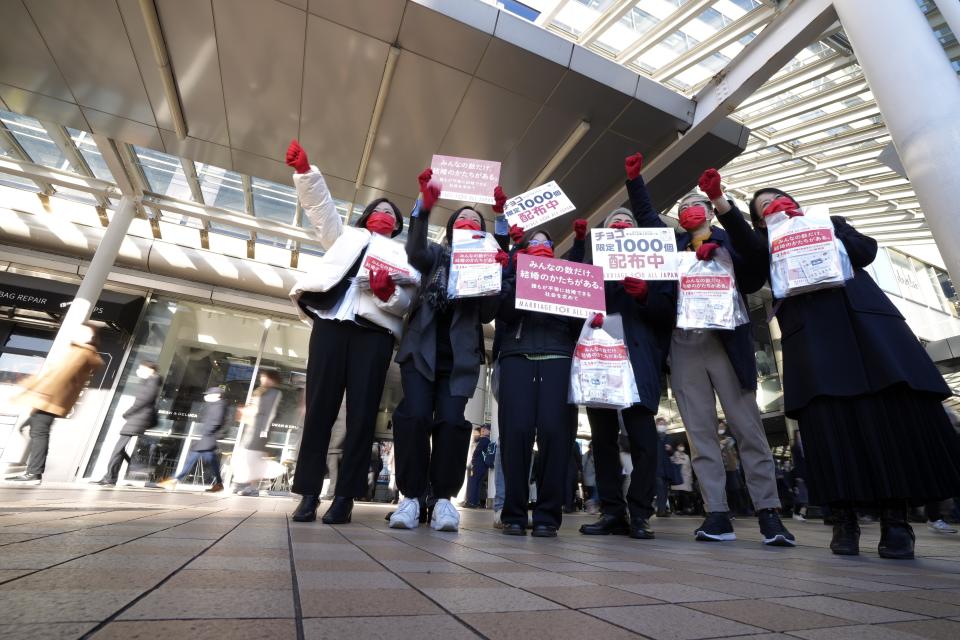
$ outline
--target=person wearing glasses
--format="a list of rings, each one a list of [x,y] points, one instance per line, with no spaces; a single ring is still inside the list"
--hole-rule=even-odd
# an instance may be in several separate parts
[[[622,281],[609,281],[604,284],[607,313],[622,316],[625,339],[640,398],[639,402],[619,412],[612,409],[590,408],[586,410],[591,430],[601,515],[596,522],[581,526],[580,533],[587,535],[628,535],[636,539],[653,539],[655,535],[650,526],[657,483],[657,470],[661,447],[655,422],[660,396],[660,381],[671,330],[674,326],[676,311],[676,287],[673,281],[650,281],[629,277]],[[610,213],[604,221],[604,227],[614,229],[662,225],[648,197],[631,203],[631,209],[619,208]],[[629,440],[629,454],[632,465],[629,484],[625,494],[621,477],[619,437],[621,419]],[[642,181],[639,175],[643,157],[638,153],[625,159],[628,183]],[[603,317],[593,320],[594,326],[602,326]],[[655,219],[658,224],[642,221],[641,217]]]

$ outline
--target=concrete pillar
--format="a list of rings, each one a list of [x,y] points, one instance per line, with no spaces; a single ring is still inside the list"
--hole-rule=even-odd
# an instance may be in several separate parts
[[[953,281],[960,282],[960,225],[956,224],[956,194],[960,192],[960,132],[957,117],[960,112],[960,82],[939,42],[915,0],[885,0],[881,10],[876,3],[859,0],[834,0],[835,9],[881,112],[896,149],[918,198],[931,231]],[[957,0],[947,0],[941,3],[946,5]]]
[[[960,38],[960,2],[957,0],[936,0],[936,5],[940,13],[943,17],[950,29],[956,37]]]
[[[44,369],[57,360],[69,345],[72,334],[79,325],[90,319],[93,309],[101,294],[109,273],[113,267],[123,241],[136,212],[136,200],[130,196],[125,196],[121,199],[93,257],[74,298],[62,321],[56,337],[44,364]]]

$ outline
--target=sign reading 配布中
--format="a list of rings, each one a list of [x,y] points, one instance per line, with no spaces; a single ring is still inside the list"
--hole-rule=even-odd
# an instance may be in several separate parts
[[[511,224],[529,230],[553,219],[575,210],[575,206],[559,187],[555,181],[551,181],[512,198],[507,201],[504,208],[504,213]]]
[[[605,280],[622,280],[627,277],[632,277],[647,280],[675,280],[679,278],[677,256],[677,245],[674,232],[671,228],[629,228],[621,229],[603,228],[592,230],[593,252],[593,264],[602,267]]]

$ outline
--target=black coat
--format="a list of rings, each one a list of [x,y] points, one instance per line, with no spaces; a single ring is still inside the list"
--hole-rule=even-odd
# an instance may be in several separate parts
[[[932,361],[895,306],[864,269],[876,257],[877,245],[875,240],[858,232],[841,217],[831,216],[835,233],[846,249],[854,269],[854,277],[842,287],[820,290],[789,297],[780,302],[777,312],[782,339],[784,404],[786,414],[793,418],[814,398],[819,396],[850,397],[878,393],[891,386],[902,383],[917,391],[931,393],[939,399],[949,397],[950,391]],[[727,229],[731,239],[741,252],[753,252],[758,263],[762,261],[764,275],[769,278],[769,253],[765,232],[754,232],[740,216],[722,216],[721,221]]]
[[[714,330],[726,352],[742,389],[753,392],[757,389],[757,367],[754,347],[752,322],[749,322],[732,330]],[[716,243],[729,252],[734,268],[734,275],[738,289],[746,304],[746,296],[761,289],[766,280],[761,267],[764,262],[753,253],[744,253],[738,250],[723,229],[711,226],[711,235],[708,241]],[[626,181],[632,209],[640,227],[666,227],[651,202],[642,178]],[[679,252],[690,249],[692,238],[690,233],[678,231],[676,235]],[[741,215],[735,206],[727,215]]]
[[[157,415],[156,402],[162,386],[162,378],[155,373],[148,378],[140,381],[133,405],[123,413],[122,418],[126,421],[121,430],[121,435],[138,436],[143,434],[146,430],[156,426],[158,419]]]
[[[411,308],[407,326],[399,345],[396,360],[397,364],[412,361],[418,372],[428,380],[435,381],[437,354],[437,314],[432,304],[425,300],[423,293],[434,278],[437,271],[449,257],[444,247],[427,239],[429,216],[422,211],[418,217],[412,218],[406,244],[407,260],[422,274],[421,293]],[[450,374],[450,390],[452,397],[472,397],[477,387],[480,366],[484,361],[485,350],[482,325],[495,319],[498,303],[498,295],[451,300],[452,312],[449,337],[453,355],[453,362]]]
[[[211,451],[217,449],[217,438],[225,423],[227,410],[227,402],[222,398],[214,402],[205,402],[201,418],[200,437],[190,448],[194,451]]]
[[[282,398],[282,393],[279,388],[260,386],[254,392],[254,403],[256,407],[256,412],[251,423],[245,424],[241,443],[242,448],[252,451],[266,451],[270,428],[279,408],[279,404]]]

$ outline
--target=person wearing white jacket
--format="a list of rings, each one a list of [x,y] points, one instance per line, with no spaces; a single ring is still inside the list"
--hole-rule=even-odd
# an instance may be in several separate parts
[[[354,498],[367,494],[367,474],[377,412],[395,342],[400,340],[404,317],[415,295],[415,285],[397,284],[386,270],[370,272],[370,289],[359,286],[356,277],[373,234],[394,237],[402,231],[403,220],[396,206],[384,197],[370,202],[354,227],[344,226],[322,174],[315,166],[311,166],[302,147],[294,139],[287,150],[286,163],[296,170],[293,179],[302,206],[324,251],[321,267],[303,276],[289,293],[304,320],[312,324],[307,369],[305,417],[292,491],[303,496],[292,517],[299,522],[315,521],[332,430],[346,392],[346,434],[333,502],[321,520],[326,524],[341,524],[350,522]]]

